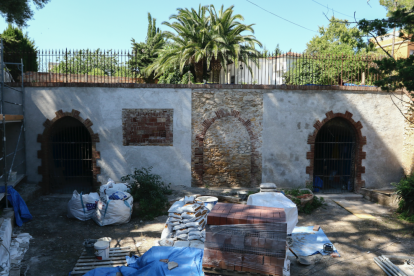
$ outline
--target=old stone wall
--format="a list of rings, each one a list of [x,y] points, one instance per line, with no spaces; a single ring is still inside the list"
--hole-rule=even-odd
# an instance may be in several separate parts
[[[237,186],[252,187],[256,186],[261,182],[262,174],[262,155],[261,151],[262,145],[261,139],[263,114],[263,91],[229,90],[221,90],[195,90],[192,94],[192,143],[191,147],[192,153],[191,165],[193,186]]]
[[[162,176],[164,181],[173,185],[198,186],[256,186],[262,182],[273,182],[282,188],[303,187],[312,176],[312,136],[326,119],[332,118],[332,114],[341,114],[349,121],[353,120],[361,136],[358,178],[366,188],[377,188],[388,187],[391,182],[396,182],[413,167],[414,139],[414,126],[406,122],[399,109],[406,113],[408,108],[396,101],[398,108],[393,103],[389,94],[372,88],[332,87],[313,87],[307,86],[294,88],[284,87],[279,88],[222,86],[197,85],[185,87],[141,85],[133,84],[130,88],[110,87],[92,87],[85,82],[83,88],[70,83],[65,87],[42,87],[37,83],[33,83],[39,86],[27,87],[25,91],[26,113],[26,149],[28,182],[42,182],[42,175],[39,171],[41,148],[39,137],[45,130],[44,121],[55,119],[57,111],[70,112],[78,109],[81,118],[88,118],[93,132],[100,136],[95,148],[100,154],[97,158],[97,167],[101,168],[97,176],[97,182],[106,183],[109,177],[117,181],[123,176],[132,172],[134,168],[153,167],[153,172]],[[134,140],[128,147],[124,145],[122,111],[127,110],[171,110],[172,133],[170,146],[141,146]],[[136,129],[135,135],[145,135],[164,138],[163,123],[155,114],[157,126],[145,124],[146,129]],[[140,130],[152,132],[141,134]]]
[[[229,186],[248,187],[251,183],[251,154],[250,137],[245,127],[234,117],[225,117],[214,123],[208,130],[204,139],[204,146],[203,157],[204,171],[203,182],[204,186]]]

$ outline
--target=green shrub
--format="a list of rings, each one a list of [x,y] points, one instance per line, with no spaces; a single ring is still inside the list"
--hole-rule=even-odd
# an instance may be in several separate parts
[[[411,176],[407,176],[402,179],[401,179],[399,183],[392,183],[392,185],[396,187],[395,195],[396,194],[397,196],[398,201],[399,199],[399,206],[397,212],[402,214],[404,219],[405,218],[410,218],[414,221],[414,174],[409,175]]]
[[[167,195],[173,192],[169,189],[171,184],[166,185],[162,180],[161,176],[155,174],[151,174],[152,167],[147,168],[143,168],[139,169],[135,169],[133,174],[126,175],[120,179],[123,181],[128,181],[132,185],[131,192],[132,197],[133,195],[134,202],[139,202],[139,207],[138,216],[139,216],[145,219],[152,219],[165,213],[165,210],[168,205],[168,199]]]
[[[305,194],[309,194],[309,191],[296,189],[293,189],[289,190],[285,190],[284,192],[297,206],[299,214],[300,213],[310,214],[311,213],[316,209],[326,204],[323,197],[320,197],[314,196],[313,200],[314,201],[306,203],[303,207],[301,204],[301,200],[296,197]]]

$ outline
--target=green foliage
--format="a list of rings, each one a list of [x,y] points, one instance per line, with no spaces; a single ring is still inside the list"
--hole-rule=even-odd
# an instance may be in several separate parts
[[[56,60],[57,65],[52,67],[49,72],[56,73],[81,74],[86,74],[91,75],[95,72],[99,75],[106,75],[113,76],[120,70],[125,70],[125,64],[121,64],[119,61],[118,55],[111,50],[105,51],[101,51],[100,49],[94,50],[85,49],[87,50],[72,51],[68,50],[66,56],[66,51],[63,56],[63,60],[59,59]]]
[[[147,36],[145,42],[136,43],[135,39],[130,40],[132,41],[133,57],[129,61],[129,65],[140,77],[144,78],[147,83],[151,83],[155,81],[154,73],[145,73],[145,69],[158,57],[158,53],[162,48],[165,44],[164,36],[162,32],[156,26],[156,19],[152,17],[150,13],[148,13],[148,25]]]
[[[245,32],[254,32],[252,25],[246,25],[239,22],[245,19],[239,14],[233,14],[233,5],[224,11],[223,5],[217,13],[213,5],[209,7],[200,5],[198,10],[192,9],[177,9],[178,13],[170,17],[175,22],[163,22],[163,24],[171,28],[174,33],[168,31],[164,33],[171,43],[169,47],[165,47],[159,52],[159,56],[152,65],[147,68],[146,73],[154,73],[158,76],[168,71],[170,67],[178,67],[180,72],[184,72],[184,67],[191,64],[194,69],[196,82],[201,83],[208,75],[207,70],[211,67],[213,71],[220,71],[221,68],[227,68],[227,64],[233,63],[237,66],[238,62],[246,60],[250,57],[259,55],[255,47],[257,45],[262,46],[253,35],[244,35]],[[250,65],[247,69],[251,70]],[[213,74],[215,77],[219,74]]]
[[[38,9],[43,8],[45,4],[46,4],[51,0],[35,0],[31,1],[25,0],[0,0],[0,14],[5,18],[8,23],[15,24],[19,26],[27,26],[27,21],[33,17],[33,13],[30,2],[32,2],[34,6]]]
[[[370,71],[375,74],[380,74],[383,76],[376,81],[375,80],[375,85],[379,86],[386,91],[393,91],[404,88],[409,92],[410,100],[413,101],[414,83],[414,56],[412,55],[407,58],[400,58],[396,60],[391,56],[389,52],[384,49],[383,52],[389,56],[375,62],[378,68],[371,68]],[[369,20],[363,19],[357,22],[359,30],[369,34],[374,38],[388,34],[395,28],[401,30],[399,33],[399,37],[406,41],[414,42],[414,36],[412,35],[414,32],[414,7],[412,7],[413,1],[404,1],[401,3],[411,3],[411,5],[404,6],[397,6],[396,10],[389,9],[389,19],[381,19]]]
[[[195,79],[194,76],[191,71],[187,71],[189,72],[183,74],[182,78],[180,83],[183,84],[188,84],[190,82],[194,84],[195,83]]]
[[[88,75],[103,76],[105,75],[105,72],[99,68],[95,68],[93,69],[87,73]]]
[[[402,215],[405,217],[409,217],[414,216],[414,174],[412,174],[408,176],[401,179],[399,183],[393,183],[393,184],[396,188],[395,194],[396,194],[399,201],[399,207],[397,211]]]
[[[168,199],[167,195],[173,193],[169,188],[170,184],[166,185],[162,180],[161,176],[155,174],[151,174],[152,167],[147,168],[143,168],[139,169],[135,169],[133,174],[129,174],[121,178],[122,181],[127,181],[132,184],[131,193],[134,199],[134,202],[139,202],[139,210],[138,215],[145,219],[152,219],[163,214],[165,211],[165,209],[168,205]]]
[[[313,200],[311,203],[307,203],[302,207],[299,208],[299,212],[306,213],[304,214],[309,214],[313,212],[316,209],[325,205],[326,205],[325,201],[323,197],[320,197],[314,196]]]
[[[315,36],[307,45],[307,49],[303,55],[297,55],[287,60],[288,65],[288,70],[284,77],[287,84],[300,85],[310,84],[329,85],[342,84],[348,82],[356,83],[355,80],[361,80],[361,72],[366,72],[372,63],[372,60],[379,55],[373,51],[373,45],[364,42],[365,33],[361,31],[356,27],[351,27],[347,21],[340,21],[332,16],[329,27],[319,27],[319,35]],[[364,83],[357,83],[361,84],[372,85],[374,81],[373,75],[368,75]]]
[[[308,214],[312,213],[314,210],[325,205],[326,204],[323,197],[320,197],[314,196],[313,200],[314,201],[306,203],[303,207],[301,204],[301,200],[296,197],[305,194],[309,194],[309,192],[305,190],[295,189],[291,189],[289,190],[285,190],[284,193],[297,205],[298,211],[299,212],[303,213]]]
[[[380,0],[380,5],[384,6],[387,10],[388,11],[387,16],[392,16],[392,14],[391,12],[395,11],[398,9],[404,8],[411,9],[414,5],[414,1],[410,0],[397,0],[399,1],[393,0]]]
[[[15,27],[11,24],[8,24],[8,26],[3,32],[0,36],[3,40],[4,50],[4,57],[5,61],[12,62],[20,62],[23,58],[24,71],[38,71],[37,51],[34,40],[30,39],[27,33],[23,35],[22,29]],[[16,66],[8,66],[8,70],[9,69],[15,81],[17,81],[17,79],[21,73]]]

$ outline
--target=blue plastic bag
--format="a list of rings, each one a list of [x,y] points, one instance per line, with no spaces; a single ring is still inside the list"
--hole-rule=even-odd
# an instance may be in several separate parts
[[[125,276],[131,276],[135,275],[144,276],[163,276],[167,275],[176,276],[204,276],[202,269],[202,264],[203,250],[201,249],[186,247],[182,248],[172,247],[168,247],[154,246],[141,257],[136,256],[126,257],[128,265],[128,267],[104,268],[94,269],[83,276],[114,276],[119,271]],[[159,261],[162,259],[167,259],[170,261],[175,261],[179,266],[171,270],[168,269],[168,264]]]
[[[15,221],[18,226],[22,226],[24,221],[25,222],[29,221],[33,218],[29,211],[29,210],[25,202],[20,195],[13,187],[9,186],[8,185],[7,190],[8,194],[7,199],[12,205],[14,210],[15,216]],[[0,189],[0,193],[4,193],[5,191],[5,187],[1,185]]]

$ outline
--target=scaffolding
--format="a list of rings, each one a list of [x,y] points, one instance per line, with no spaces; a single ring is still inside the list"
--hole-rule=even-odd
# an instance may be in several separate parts
[[[4,193],[0,193],[0,201],[5,196],[6,208],[8,208],[7,191],[8,186],[15,187],[26,175],[27,166],[26,165],[26,152],[25,148],[26,144],[25,133],[25,104],[24,106],[25,97],[23,72],[23,59],[18,63],[4,61],[4,52],[3,41],[1,38],[0,43],[0,123],[3,125],[0,128],[3,137],[2,142],[2,149],[0,162],[2,162],[2,170],[0,173],[0,186],[4,185]],[[21,85],[11,85],[13,78],[7,66],[16,66],[20,77]]]

